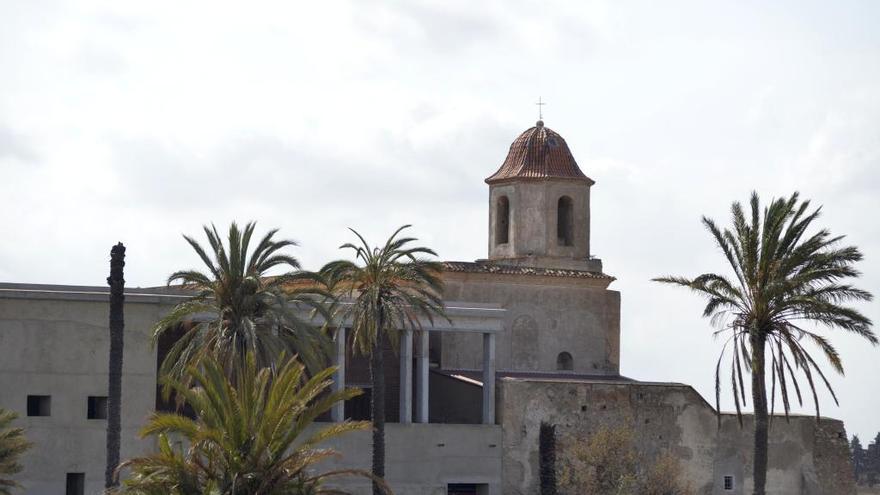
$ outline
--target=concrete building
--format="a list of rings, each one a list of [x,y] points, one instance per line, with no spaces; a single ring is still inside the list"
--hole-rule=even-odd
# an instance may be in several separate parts
[[[649,457],[667,451],[679,459],[697,494],[750,494],[751,448],[750,417],[741,428],[734,416],[721,416],[693,389],[685,384],[636,381],[620,375],[620,294],[608,288],[614,280],[590,253],[590,189],[595,183],[582,172],[563,138],[540,122],[515,139],[502,166],[489,179],[489,243],[487,260],[445,263],[445,297],[452,324],[440,323],[417,335],[401,332],[398,355],[388,347],[385,366],[388,379],[387,479],[396,493],[418,495],[539,494],[539,433],[542,423],[555,425],[560,459],[602,425],[624,425],[635,430],[639,448]],[[35,447],[27,454],[21,479],[28,495],[99,493],[103,479],[108,339],[107,288],[0,284],[0,406],[17,411]],[[768,494],[854,494],[844,425],[838,420],[796,417],[772,422]],[[163,348],[150,346],[149,329],[157,319],[187,295],[160,289],[128,289],[126,301],[126,327],[123,387],[123,459],[149,451],[150,444],[137,439],[136,431],[156,406],[156,370]],[[352,357],[345,347],[345,322],[336,322],[343,329],[337,334],[336,385],[369,387],[364,360]],[[336,440],[335,446],[345,455],[336,466],[368,468],[370,464],[370,435],[361,433]],[[327,421],[364,417],[363,397],[335,407]],[[356,478],[339,486],[355,493],[369,493],[369,485]]]

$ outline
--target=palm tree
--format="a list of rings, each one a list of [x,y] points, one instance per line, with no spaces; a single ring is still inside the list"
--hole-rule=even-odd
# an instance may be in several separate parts
[[[11,479],[11,476],[20,472],[23,468],[19,463],[19,457],[32,445],[25,439],[22,428],[11,427],[11,423],[17,418],[17,414],[8,410],[0,409],[0,495],[11,495],[12,489],[19,486],[16,482]]]
[[[351,305],[344,300],[335,305],[334,320],[351,325],[351,342],[355,351],[370,358],[370,369],[372,385],[371,404],[371,415],[374,427],[373,433],[372,474],[378,478],[383,478],[385,469],[385,388],[383,342],[390,337],[392,344],[399,329],[421,330],[421,319],[425,318],[432,323],[435,316],[445,317],[442,295],[441,264],[422,257],[437,255],[434,251],[426,247],[408,247],[418,239],[406,237],[397,238],[399,233],[410,226],[406,225],[396,230],[382,247],[371,247],[357,231],[350,229],[360,241],[358,245],[347,243],[339,248],[354,250],[356,261],[342,260],[333,261],[324,266],[321,272],[330,289],[336,296],[351,299]],[[379,495],[380,487],[374,482],[373,493]]]
[[[329,349],[329,341],[320,329],[294,314],[294,306],[303,306],[316,312],[325,312],[320,299],[327,295],[320,287],[314,274],[300,270],[298,259],[282,252],[285,248],[297,245],[293,240],[273,240],[278,230],[273,229],[266,233],[248,255],[255,224],[250,221],[242,231],[234,221],[229,227],[227,245],[223,243],[216,227],[203,226],[210,247],[207,251],[192,237],[183,235],[208,269],[207,273],[194,270],[177,271],[168,278],[168,285],[179,283],[186,289],[197,292],[195,296],[179,304],[156,324],[153,330],[154,342],[165,332],[178,328],[187,329],[182,338],[172,346],[161,367],[161,374],[181,377],[188,366],[197,363],[212,354],[231,376],[235,373],[247,353],[252,351],[259,366],[270,366],[282,352],[295,353],[311,372],[324,369]],[[278,276],[269,276],[267,272],[280,267],[290,270]]]
[[[744,373],[751,373],[751,390],[755,421],[754,458],[754,494],[765,494],[769,420],[765,373],[769,360],[771,380],[770,415],[775,407],[777,383],[786,418],[790,409],[790,393],[792,385],[799,404],[803,403],[797,376],[803,375],[812,394],[818,421],[819,409],[816,382],[821,379],[837,404],[837,399],[827,379],[805,344],[812,343],[824,354],[833,369],[843,375],[842,358],[826,337],[816,331],[816,326],[841,329],[859,335],[875,345],[879,342],[871,329],[871,321],[846,303],[872,300],[872,294],[842,282],[860,275],[852,266],[863,258],[857,247],[840,245],[844,236],[833,236],[825,228],[809,235],[807,231],[820,214],[821,208],[810,211],[809,201],[799,201],[798,192],[787,198],[776,199],[761,211],[758,193],[752,193],[749,219],[738,201],[732,204],[733,228],[721,230],[711,219],[703,217],[703,223],[725,255],[734,277],[709,272],[695,278],[663,277],[654,280],[689,288],[708,300],[702,316],[711,318],[718,328],[714,335],[727,334],[715,371],[716,407],[720,404],[720,367],[726,351],[730,351],[730,377],[737,415],[742,426],[741,408],[746,402]]]
[[[278,357],[275,368],[259,368],[253,353],[248,353],[232,381],[226,374],[226,367],[211,356],[204,357],[199,366],[189,366],[186,371],[189,380],[179,381],[167,377],[165,383],[176,391],[197,414],[197,420],[174,413],[154,413],[140,433],[144,437],[155,437],[159,449],[156,453],[124,462],[119,469],[131,469],[131,475],[124,483],[122,492],[139,495],[246,495],[271,494],[312,495],[344,492],[322,488],[322,482],[331,477],[354,474],[372,478],[368,472],[357,470],[341,470],[317,472],[317,463],[340,454],[332,449],[318,447],[322,442],[349,432],[369,428],[368,422],[344,422],[314,429],[310,428],[316,418],[330,409],[334,403],[361,394],[356,388],[333,393],[328,390],[334,368],[325,369],[306,379],[305,366],[293,359]]]
[[[114,473],[119,463],[121,436],[121,383],[122,379],[124,332],[124,267],[125,247],[121,242],[111,248],[111,272],[107,280],[110,287],[109,328],[110,337],[109,364],[108,406],[106,448],[105,489],[111,488],[118,485],[118,480]]]

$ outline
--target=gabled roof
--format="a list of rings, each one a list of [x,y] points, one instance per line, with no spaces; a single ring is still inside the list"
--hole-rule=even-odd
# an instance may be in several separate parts
[[[543,121],[539,120],[535,125],[524,132],[511,144],[508,155],[499,169],[484,182],[491,184],[518,179],[563,179],[585,181],[591,184],[595,183],[581,171],[576,162],[565,141],[559,134],[544,126]]]

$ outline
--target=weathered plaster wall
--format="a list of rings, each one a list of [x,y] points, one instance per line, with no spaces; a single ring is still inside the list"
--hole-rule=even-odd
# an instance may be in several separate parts
[[[16,423],[26,429],[26,436],[34,445],[23,458],[24,471],[16,477],[25,487],[23,494],[64,494],[66,473],[80,472],[85,474],[86,493],[99,493],[103,487],[107,420],[87,419],[87,396],[106,396],[109,352],[108,308],[106,297],[95,300],[65,300],[62,296],[45,293],[16,298],[0,292],[0,407],[16,411],[20,417]],[[157,300],[137,302],[137,298],[130,297],[125,306],[126,316],[122,410],[122,433],[121,458],[128,458],[146,452],[151,445],[137,438],[137,432],[155,405],[156,377],[156,353],[149,342],[149,330],[158,318],[162,307]],[[27,395],[51,395],[51,415],[47,417],[27,417]]]
[[[591,279],[578,279],[521,275],[460,273],[444,273],[445,299],[499,304],[507,311],[501,332],[497,334],[496,351],[496,365],[499,370],[556,371],[556,361],[558,354],[564,351],[572,354],[575,372],[614,375],[619,374],[620,356],[619,339],[620,317],[620,293],[604,288]],[[480,336],[475,335],[443,334],[441,364],[446,369],[480,369],[482,360]]]
[[[637,446],[650,458],[665,450],[681,459],[685,474],[699,494],[748,494],[751,489],[752,424],[748,416],[742,429],[734,416],[723,415],[720,430],[713,408],[689,386],[674,384],[656,384],[632,382],[569,382],[546,380],[505,379],[500,380],[498,389],[499,419],[504,431],[504,494],[530,494],[538,492],[538,434],[541,421],[557,425],[559,455],[563,456],[572,443],[581,441],[601,426],[628,425],[635,433]],[[846,495],[854,494],[843,425],[840,421],[825,418],[817,425],[814,417],[797,416],[788,421],[776,417],[771,428],[767,493]],[[721,491],[722,481],[724,475],[735,476],[735,491]]]

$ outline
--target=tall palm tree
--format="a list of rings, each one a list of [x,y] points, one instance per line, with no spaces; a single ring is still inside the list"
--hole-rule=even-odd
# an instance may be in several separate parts
[[[207,272],[192,270],[177,271],[168,277],[169,286],[176,283],[195,292],[195,296],[179,304],[157,323],[153,330],[154,342],[164,333],[177,328],[187,328],[182,338],[172,346],[161,367],[161,373],[181,377],[188,366],[212,354],[232,376],[248,352],[252,352],[259,366],[270,366],[282,352],[295,353],[311,372],[324,369],[329,349],[329,341],[320,329],[298,316],[293,310],[297,305],[318,312],[325,312],[320,299],[327,295],[317,283],[316,275],[302,270],[297,259],[282,251],[297,244],[293,240],[274,240],[278,228],[268,231],[250,252],[255,223],[250,221],[242,231],[234,221],[229,228],[225,246],[215,226],[203,226],[209,245],[208,251],[190,236],[183,236],[206,266]],[[286,273],[269,277],[269,270],[286,267]]]
[[[372,247],[357,231],[350,229],[359,240],[359,244],[346,243],[339,248],[353,250],[356,261],[338,260],[325,265],[320,272],[331,290],[337,297],[351,299],[351,305],[346,300],[338,301],[334,311],[334,321],[345,322],[351,326],[351,342],[355,351],[370,358],[370,369],[372,385],[371,414],[373,426],[372,474],[378,478],[384,478],[385,466],[385,388],[383,342],[388,338],[394,344],[398,329],[422,330],[421,318],[433,323],[434,316],[446,318],[442,297],[441,263],[423,258],[437,254],[427,247],[413,247],[407,246],[418,239],[397,236],[410,225],[405,225],[396,230],[382,247]],[[375,482],[372,491],[377,495],[382,492]]]
[[[325,369],[307,378],[303,365],[296,360],[279,357],[275,368],[258,368],[253,353],[248,353],[233,382],[226,374],[226,367],[208,355],[199,365],[187,367],[186,373],[190,379],[185,381],[165,380],[197,413],[197,420],[174,413],[154,413],[140,433],[145,437],[155,437],[159,450],[149,456],[131,459],[119,466],[132,472],[124,484],[122,492],[139,495],[312,495],[344,492],[322,488],[322,483],[328,478],[350,474],[372,477],[367,471],[354,470],[318,471],[318,463],[340,453],[319,446],[322,442],[349,432],[369,428],[368,422],[346,422],[310,429],[315,419],[331,408],[334,403],[361,394],[356,388],[333,393],[328,390],[334,368]],[[187,447],[177,446],[182,439]]]
[[[817,327],[840,329],[859,335],[875,345],[879,342],[871,329],[871,321],[846,303],[872,300],[871,294],[843,282],[861,274],[852,266],[863,258],[856,246],[841,246],[842,236],[833,236],[824,228],[808,235],[808,230],[819,216],[821,208],[810,211],[810,201],[800,201],[798,192],[787,198],[774,199],[762,212],[758,194],[753,192],[750,201],[751,210],[748,218],[739,202],[732,204],[733,227],[722,231],[709,217],[701,219],[730,264],[733,277],[708,272],[692,279],[681,277],[662,277],[654,280],[691,289],[708,300],[702,316],[711,318],[718,328],[714,335],[727,334],[715,371],[716,408],[720,401],[720,368],[726,351],[730,351],[730,378],[737,415],[742,425],[741,408],[747,401],[743,373],[751,373],[751,390],[755,423],[754,456],[754,494],[765,494],[769,421],[766,385],[766,367],[769,361],[771,380],[770,415],[775,407],[777,383],[786,418],[789,412],[791,387],[802,406],[801,388],[797,377],[802,374],[812,394],[818,421],[819,409],[816,382],[821,379],[837,403],[836,397],[827,379],[805,344],[812,343],[824,354],[833,369],[843,375],[841,357],[826,336],[817,332]]]
[[[111,248],[111,266],[110,275],[107,279],[110,289],[109,320],[109,331],[110,335],[107,426],[106,449],[105,488],[110,488],[118,485],[118,478],[114,475],[120,459],[121,427],[121,390],[123,359],[124,329],[124,269],[125,247],[121,242]]]
[[[24,429],[16,427],[11,427],[11,423],[17,418],[17,414],[8,410],[0,409],[0,495],[11,495],[12,489],[19,486],[16,482],[11,479],[11,476],[20,472],[23,468],[19,463],[20,456],[32,445],[24,438]]]

